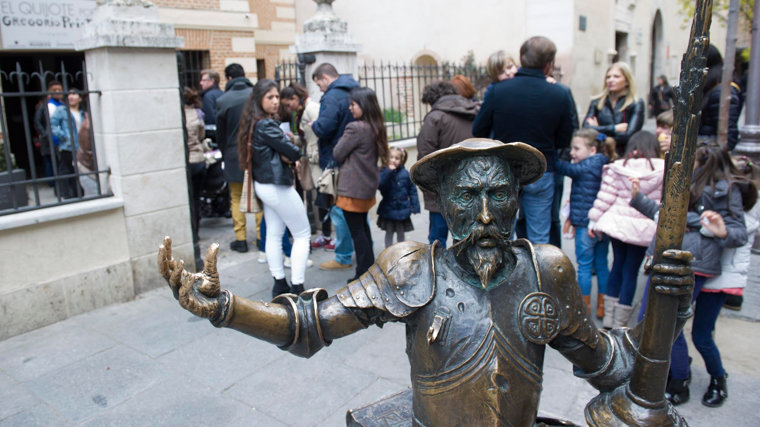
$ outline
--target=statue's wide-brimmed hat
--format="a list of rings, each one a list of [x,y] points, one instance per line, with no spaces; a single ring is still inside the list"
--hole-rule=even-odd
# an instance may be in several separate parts
[[[418,187],[430,192],[436,193],[440,174],[448,166],[459,161],[472,157],[483,156],[494,156],[504,159],[509,163],[516,178],[522,187],[536,181],[545,173],[547,165],[546,160],[541,152],[527,144],[520,142],[505,143],[489,139],[474,138],[468,139],[444,149],[432,153],[415,163],[410,169],[411,179]]]

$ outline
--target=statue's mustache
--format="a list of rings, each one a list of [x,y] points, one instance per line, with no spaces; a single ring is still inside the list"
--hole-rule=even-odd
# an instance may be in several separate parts
[[[457,255],[458,257],[463,250],[475,244],[479,239],[487,237],[490,238],[494,238],[500,246],[506,246],[512,233],[506,232],[502,233],[494,226],[486,226],[478,224],[471,228],[468,234],[461,240],[453,245],[452,248],[458,248]]]

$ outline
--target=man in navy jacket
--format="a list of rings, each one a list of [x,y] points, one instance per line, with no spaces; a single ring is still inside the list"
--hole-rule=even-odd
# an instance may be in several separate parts
[[[342,136],[347,124],[354,120],[348,109],[350,103],[349,92],[360,85],[349,75],[339,75],[334,66],[328,63],[323,63],[317,67],[312,76],[315,82],[324,93],[320,101],[320,112],[317,120],[312,123],[312,129],[318,138],[319,158],[320,167],[324,169],[337,166],[333,158],[333,148]],[[342,210],[334,205],[330,211],[330,219],[335,226],[336,240],[334,245],[335,259],[321,264],[319,269],[326,270],[347,270],[351,268],[353,251],[353,244],[350,232]]]
[[[547,161],[547,172],[536,182],[524,187],[519,206],[526,216],[527,236],[532,243],[549,243],[551,220],[551,210],[554,193],[554,166],[556,151],[569,146],[572,138],[573,128],[571,112],[573,107],[569,92],[562,87],[547,81],[545,76],[553,69],[556,46],[548,39],[540,36],[531,38],[524,43],[520,50],[521,67],[514,78],[495,84],[486,97],[473,125],[473,136],[488,138],[493,132],[493,138],[502,142],[525,142],[543,153]]]

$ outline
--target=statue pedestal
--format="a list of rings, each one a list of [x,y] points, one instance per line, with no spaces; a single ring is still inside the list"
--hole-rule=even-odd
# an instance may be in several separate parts
[[[295,54],[305,54],[314,55],[316,61],[307,65],[305,71],[305,79],[310,98],[320,99],[320,90],[311,78],[316,67],[323,63],[329,63],[336,67],[339,74],[350,74],[358,81],[357,54],[361,49],[361,45],[357,43],[353,35],[347,32],[347,22],[336,15],[331,6],[332,0],[319,0],[316,14],[304,23],[304,34],[298,35],[295,45],[290,46],[290,53]]]
[[[413,421],[413,416],[412,389],[407,389],[397,393],[386,397],[366,406],[353,410],[349,410],[346,416],[347,423],[347,427],[385,427],[389,426],[400,427],[416,427]],[[553,419],[538,417],[536,420],[536,427],[579,427],[570,422]]]

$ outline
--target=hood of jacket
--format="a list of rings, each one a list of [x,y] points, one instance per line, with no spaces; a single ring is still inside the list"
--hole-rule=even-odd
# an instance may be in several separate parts
[[[329,86],[327,91],[330,91],[332,89],[344,89],[348,91],[360,86],[358,82],[355,81],[351,75],[341,75]]]
[[[246,88],[253,88],[254,85],[252,83],[248,78],[244,77],[233,78],[233,79],[229,81],[225,87],[225,92],[236,90],[242,90]]]
[[[628,159],[626,164],[624,159],[618,160],[613,163],[606,166],[612,171],[624,178],[635,177],[639,178],[641,191],[647,194],[662,187],[665,163],[663,159],[650,159],[655,170],[651,168],[648,160],[643,158],[637,159]],[[630,181],[625,187],[631,188]]]
[[[477,105],[473,101],[458,95],[445,95],[440,98],[433,104],[432,109],[454,114],[470,117],[474,120],[478,111]]]

